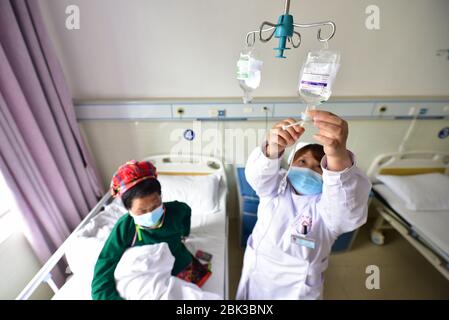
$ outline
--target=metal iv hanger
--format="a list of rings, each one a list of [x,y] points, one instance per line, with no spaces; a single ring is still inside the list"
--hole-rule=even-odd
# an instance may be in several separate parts
[[[266,21],[263,22],[258,30],[249,31],[246,35],[246,43],[249,47],[253,46],[256,40],[256,34],[259,33],[259,40],[264,43],[265,43],[271,40],[273,36],[279,39],[278,47],[273,49],[277,51],[276,58],[286,58],[284,55],[284,50],[290,50],[287,46],[287,41],[291,43],[294,48],[298,48],[301,43],[301,34],[294,29],[297,28],[308,28],[330,26],[331,28],[331,32],[329,36],[324,38],[321,37],[321,28],[318,29],[317,36],[318,41],[327,43],[334,35],[336,31],[336,27],[335,23],[331,21],[303,24],[298,24],[293,22],[293,16],[289,14],[290,8],[290,0],[285,0],[284,15],[279,16],[277,24]],[[263,37],[263,33],[269,32],[272,31],[268,37]],[[298,39],[296,43],[294,40],[294,34]]]

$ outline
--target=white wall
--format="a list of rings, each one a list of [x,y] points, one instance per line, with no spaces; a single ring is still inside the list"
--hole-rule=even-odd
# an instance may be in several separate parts
[[[267,20],[275,22],[284,9],[282,0],[158,0],[39,0],[46,21],[75,99],[181,97],[236,97],[242,95],[235,79],[236,63],[247,31],[257,29],[262,21]],[[436,56],[436,49],[449,49],[449,0],[294,0],[291,4],[291,12],[298,23],[332,20],[338,25],[336,34],[329,47],[342,51],[342,65],[335,87],[334,96],[416,96],[449,95],[449,60]],[[307,51],[319,47],[315,30],[304,30],[302,34],[303,42],[301,48],[287,51],[288,59],[275,59],[273,49],[276,45],[275,41],[259,46],[264,62],[263,81],[255,96],[295,96],[299,68]],[[81,29],[68,31],[65,27],[65,7],[70,4],[77,4],[81,12]],[[370,31],[365,28],[365,8],[373,3],[380,8],[380,30]]]
[[[10,237],[0,244],[0,284],[0,300],[11,300],[16,298],[16,297],[25,287],[42,266],[33,252],[24,235],[20,232],[15,232]],[[48,285],[42,284],[30,298],[31,299],[49,299],[53,294]]]

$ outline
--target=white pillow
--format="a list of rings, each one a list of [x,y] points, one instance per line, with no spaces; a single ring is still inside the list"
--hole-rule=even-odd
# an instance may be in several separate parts
[[[393,191],[398,197],[402,199],[407,209],[417,211],[436,211],[449,210],[449,176],[437,173],[433,173],[429,174],[425,174],[406,176],[379,175],[377,178]]]
[[[208,175],[199,176],[165,175],[159,175],[158,179],[161,184],[162,199],[164,202],[175,201],[183,202],[190,206],[192,210],[192,215],[199,214],[205,214],[213,212],[219,209],[219,192],[220,175],[216,174],[212,174]]]

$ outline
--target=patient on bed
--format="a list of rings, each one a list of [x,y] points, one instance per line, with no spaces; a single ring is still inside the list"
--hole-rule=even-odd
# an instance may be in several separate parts
[[[161,186],[157,178],[156,169],[151,162],[144,161],[140,162],[132,160],[119,167],[111,182],[111,192],[114,197],[120,197],[128,213],[117,221],[99,256],[95,267],[92,285],[92,299],[97,300],[103,300],[124,299],[117,290],[114,275],[115,270],[124,252],[130,247],[167,243],[171,253],[175,260],[171,271],[171,275],[196,284],[201,287],[211,274],[207,267],[194,258],[184,245],[183,241],[190,233],[191,208],[186,204],[178,201],[162,202],[161,191]]]

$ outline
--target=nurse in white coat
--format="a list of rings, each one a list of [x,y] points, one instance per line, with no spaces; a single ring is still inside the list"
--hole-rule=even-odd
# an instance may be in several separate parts
[[[244,258],[244,263],[236,299],[321,299],[324,279],[323,274],[327,267],[332,245],[339,235],[355,230],[367,221],[367,204],[371,185],[366,175],[356,167],[354,155],[346,149],[348,126],[344,120],[329,112],[314,110],[308,113],[313,119],[313,123],[320,131],[312,137],[324,146],[324,156],[320,161],[314,158],[311,151],[298,150],[290,170],[286,179],[286,171],[280,168],[281,160],[285,148],[292,146],[304,132],[304,128],[297,125],[283,130],[281,126],[295,123],[295,119],[287,119],[277,124],[271,129],[266,142],[251,153],[247,163],[245,173],[248,181],[260,198],[257,222],[248,240]]]

